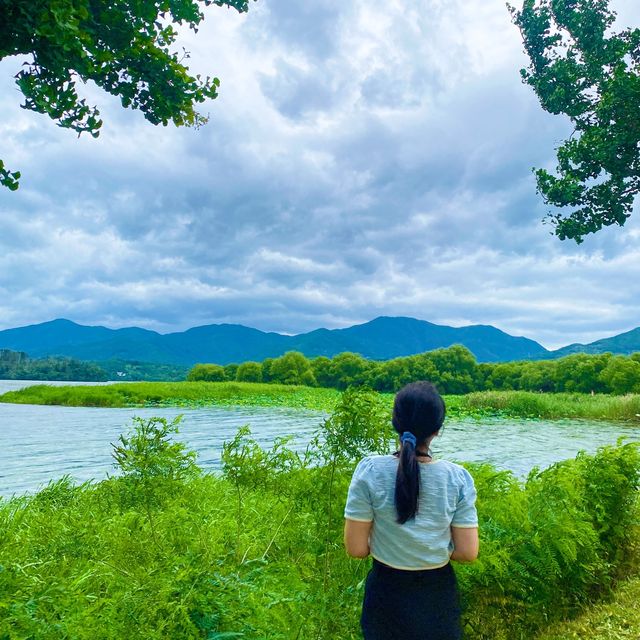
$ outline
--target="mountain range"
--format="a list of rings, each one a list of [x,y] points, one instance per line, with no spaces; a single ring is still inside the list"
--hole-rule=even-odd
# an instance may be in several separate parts
[[[345,351],[356,352],[367,358],[381,360],[410,355],[461,343],[472,351],[479,362],[490,362],[554,358],[578,352],[601,353],[608,351],[627,354],[640,350],[640,328],[586,345],[572,344],[552,352],[529,338],[512,336],[490,325],[474,325],[456,328],[407,317],[379,317],[368,322],[341,329],[320,329],[293,336],[263,331],[237,324],[214,324],[195,327],[182,332],[164,334],[136,327],[112,329],[101,326],[87,326],[63,319],[0,331],[0,348],[27,352],[31,357],[66,356],[84,360],[102,362],[114,359],[190,366],[199,362],[226,364],[276,357],[290,350],[302,351],[307,357],[324,356],[330,357]]]

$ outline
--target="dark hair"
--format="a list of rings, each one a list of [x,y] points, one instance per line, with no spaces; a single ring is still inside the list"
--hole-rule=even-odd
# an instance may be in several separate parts
[[[415,437],[418,446],[439,430],[444,422],[445,412],[444,401],[433,384],[424,380],[406,385],[395,396],[392,421],[393,426],[400,436],[405,432],[411,432]],[[395,504],[398,522],[402,524],[415,517],[417,512],[420,481],[420,469],[416,454],[416,447],[409,439],[402,442],[399,454],[399,461],[396,478],[395,495]]]

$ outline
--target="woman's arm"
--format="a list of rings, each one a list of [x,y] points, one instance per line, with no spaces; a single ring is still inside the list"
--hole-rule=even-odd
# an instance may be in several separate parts
[[[451,533],[454,549],[450,557],[453,560],[463,562],[472,562],[477,558],[479,549],[478,527],[461,527],[451,526]]]
[[[373,522],[371,521],[360,521],[348,519],[345,519],[344,538],[344,543],[347,555],[358,558],[366,558],[369,554],[369,536]]]

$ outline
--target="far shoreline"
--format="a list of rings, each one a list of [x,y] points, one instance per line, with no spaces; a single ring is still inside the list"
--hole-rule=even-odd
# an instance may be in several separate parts
[[[191,408],[203,406],[272,406],[331,411],[341,394],[336,389],[290,385],[236,382],[124,382],[120,381],[96,382],[29,381],[29,385],[0,395],[0,403],[116,408],[137,407],[178,407]],[[603,394],[551,393],[514,391],[484,391],[460,395],[445,395],[448,417],[487,417],[556,419],[571,418],[638,422],[640,418],[640,393],[621,396]],[[393,394],[380,393],[381,401],[391,407]]]

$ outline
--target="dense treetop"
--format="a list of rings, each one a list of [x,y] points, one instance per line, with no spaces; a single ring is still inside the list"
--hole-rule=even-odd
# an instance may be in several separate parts
[[[0,379],[45,380],[74,381],[105,381],[109,378],[107,374],[97,363],[85,362],[72,358],[60,357],[50,357],[39,359],[31,359],[25,352],[17,352],[6,349],[0,349]]]
[[[299,352],[289,352],[278,358],[267,358],[261,363],[251,362],[235,365],[198,364],[191,369],[187,379],[194,381],[243,381],[327,387],[342,390],[352,387],[365,386],[384,392],[396,392],[407,383],[417,380],[429,380],[435,383],[440,391],[447,394],[464,394],[477,391],[508,390],[547,392],[608,393],[617,394],[640,393],[640,352],[627,356],[609,354],[572,354],[556,360],[478,363],[472,353],[461,344],[444,349],[440,349],[416,355],[381,361],[367,359],[356,353],[346,352],[331,358],[322,356],[309,359]]]

